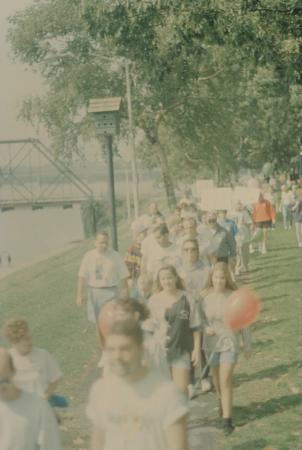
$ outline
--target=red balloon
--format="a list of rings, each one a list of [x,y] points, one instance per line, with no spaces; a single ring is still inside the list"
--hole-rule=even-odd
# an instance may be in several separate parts
[[[247,288],[240,288],[232,293],[227,300],[224,316],[224,320],[226,325],[235,331],[244,328],[248,326],[255,321],[261,309],[260,304],[260,300],[254,291]]]
[[[102,308],[98,316],[97,321],[97,326],[99,331],[102,335],[104,337],[107,335],[111,328],[115,320],[115,306],[114,302],[107,302]]]

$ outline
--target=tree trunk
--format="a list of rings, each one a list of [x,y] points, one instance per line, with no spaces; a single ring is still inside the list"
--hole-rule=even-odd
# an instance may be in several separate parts
[[[170,173],[169,168],[167,157],[164,148],[160,144],[159,140],[158,140],[152,144],[159,157],[162,175],[162,177],[167,198],[168,206],[170,211],[174,210],[177,204],[173,180]]]

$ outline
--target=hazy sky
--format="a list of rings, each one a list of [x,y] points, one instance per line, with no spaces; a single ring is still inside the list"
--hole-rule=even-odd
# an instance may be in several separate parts
[[[49,143],[45,132],[38,136],[33,128],[24,124],[21,120],[17,120],[18,111],[24,99],[28,96],[43,93],[43,86],[41,78],[32,71],[30,67],[12,61],[12,54],[9,45],[6,41],[6,36],[8,28],[8,23],[7,18],[12,15],[17,11],[22,10],[27,6],[33,4],[34,0],[0,0],[0,64],[1,72],[0,95],[0,140],[15,139],[19,139],[31,137],[38,137],[44,142]],[[92,159],[99,158],[99,154],[98,146],[91,142],[85,152],[87,158]],[[128,147],[120,143],[120,151],[123,158],[128,159],[129,157]],[[138,139],[141,140],[141,135]]]
[[[0,64],[1,72],[0,95],[0,139],[24,138],[31,137],[35,137],[36,133],[19,120],[17,122],[17,114],[23,99],[28,95],[34,94],[42,91],[41,82],[38,76],[25,66],[21,64],[13,63],[11,58],[9,57],[10,49],[6,39],[6,35],[8,27],[7,18],[17,10],[21,10],[28,5],[32,4],[33,0],[1,0],[0,5]]]

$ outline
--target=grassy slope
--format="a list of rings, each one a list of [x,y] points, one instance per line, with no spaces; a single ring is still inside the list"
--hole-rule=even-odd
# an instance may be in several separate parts
[[[250,278],[244,280],[255,288],[262,298],[262,312],[256,324],[252,327],[254,339],[254,355],[247,363],[242,356],[236,372],[235,408],[234,413],[235,422],[240,426],[232,436],[221,445],[224,450],[256,450],[270,446],[277,450],[285,450],[302,449],[302,431],[301,427],[302,407],[302,329],[301,325],[302,309],[302,249],[297,248],[293,232],[281,230],[281,224],[278,229],[270,234],[270,250],[267,255],[253,255]]]
[[[236,372],[235,408],[234,417],[238,427],[235,433],[221,444],[223,450],[253,450],[262,449],[269,445],[278,450],[302,449],[301,419],[302,415],[302,360],[301,356],[302,344],[301,319],[302,314],[302,249],[296,248],[293,233],[284,231],[280,229],[270,234],[270,245],[271,249],[267,255],[257,255],[252,258],[250,278],[244,279],[259,292],[263,301],[263,311],[257,323],[253,326],[255,343],[255,351],[252,359],[247,362],[242,358]],[[89,372],[89,362],[96,361],[94,329],[87,321],[85,310],[75,307],[76,277],[79,263],[84,252],[91,247],[92,242],[85,242],[75,249],[7,277],[0,281],[0,326],[8,318],[18,313],[24,315],[28,318],[33,331],[36,343],[54,353],[59,361],[66,375],[60,390],[68,394],[73,401],[73,406],[78,407],[79,390],[84,376]],[[78,448],[82,441],[74,440],[79,434],[83,437],[87,435],[86,429],[84,435],[80,431],[67,438],[68,448]],[[121,242],[130,242],[125,226],[120,232]],[[125,246],[120,247],[124,252]]]

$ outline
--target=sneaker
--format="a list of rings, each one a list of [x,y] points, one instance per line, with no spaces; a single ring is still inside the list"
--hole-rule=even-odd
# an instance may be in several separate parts
[[[302,243],[299,243],[298,247],[301,248],[302,247]]]
[[[212,385],[210,381],[206,378],[201,380],[201,391],[202,393],[206,393],[210,391],[211,391],[212,387]]]
[[[262,247],[261,252],[262,254],[266,254],[267,252],[267,251],[266,247]]]
[[[197,394],[196,393],[196,389],[194,385],[190,384],[188,386],[188,396],[190,400],[194,398]]]
[[[232,423],[232,419],[223,419],[223,432],[225,436],[229,436],[235,429],[234,425]]]

